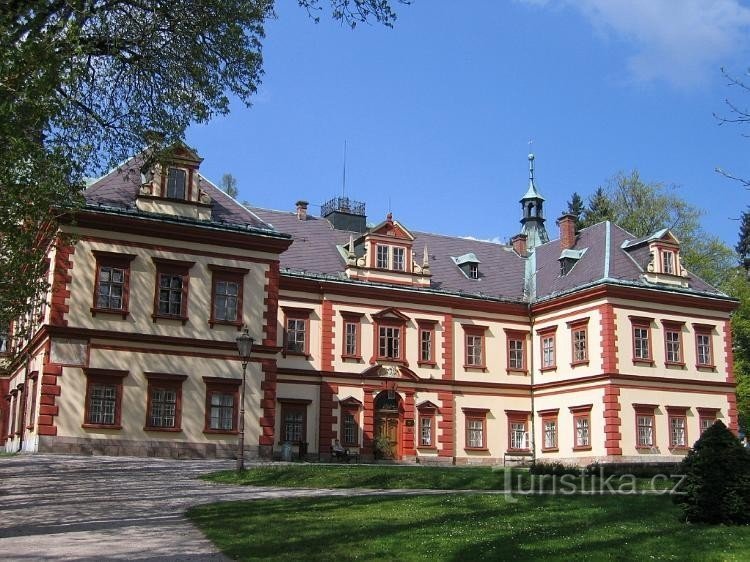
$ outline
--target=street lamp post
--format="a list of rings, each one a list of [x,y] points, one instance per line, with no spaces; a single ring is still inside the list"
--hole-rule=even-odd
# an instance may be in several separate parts
[[[245,470],[244,461],[244,455],[245,403],[246,379],[246,370],[252,350],[254,340],[249,334],[247,327],[244,327],[242,333],[236,338],[236,342],[239,356],[241,360],[243,370],[240,409],[239,414],[239,435],[237,459],[237,472]]]

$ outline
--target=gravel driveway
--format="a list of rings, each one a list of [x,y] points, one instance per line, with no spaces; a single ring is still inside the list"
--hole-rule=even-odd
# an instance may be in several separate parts
[[[117,457],[90,457],[34,454],[0,458],[0,558],[5,560],[81,560],[123,559],[134,560],[226,560],[202,534],[184,516],[185,510],[194,505],[216,501],[320,495],[352,495],[353,490],[314,490],[236,487],[209,483],[195,479],[199,474],[234,467],[234,462],[225,460],[181,460]],[[373,490],[353,493],[373,494]]]

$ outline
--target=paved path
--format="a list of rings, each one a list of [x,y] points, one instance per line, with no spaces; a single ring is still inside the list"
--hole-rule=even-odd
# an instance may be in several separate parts
[[[110,559],[152,561],[161,560],[226,560],[204,536],[183,516],[186,509],[196,504],[246,499],[333,495],[341,496],[383,494],[426,493],[424,491],[322,490],[240,487],[208,483],[195,479],[199,474],[234,467],[234,461],[218,460],[180,460],[115,457],[90,457],[34,454],[0,458],[0,560],[95,560]]]

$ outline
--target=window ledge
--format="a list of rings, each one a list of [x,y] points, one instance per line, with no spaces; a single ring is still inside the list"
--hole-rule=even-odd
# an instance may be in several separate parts
[[[398,358],[384,357],[376,357],[374,362],[382,363],[380,362],[392,363],[401,365],[408,366],[408,362],[406,360]]]
[[[182,431],[181,427],[170,428],[166,427],[160,427],[144,426],[143,430],[145,431],[158,432],[174,432],[172,433],[180,432]]]
[[[430,451],[437,451],[437,447],[435,446],[419,446],[418,445],[417,450]]]
[[[212,319],[207,322],[212,330],[215,325],[222,325],[235,326],[238,331],[240,330],[243,324],[241,321],[236,321],[216,320]]]
[[[655,448],[651,445],[636,445],[635,449],[641,452],[650,452]]]
[[[573,447],[573,451],[590,451],[592,450],[592,446],[591,445],[588,445],[584,446],[575,446]]]
[[[524,376],[528,375],[528,370],[526,369],[521,369],[507,368],[506,370],[506,374],[511,374],[524,375]]]
[[[654,366],[655,364],[654,360],[652,359],[638,358],[633,358],[632,363],[633,361],[633,365],[639,365]]]
[[[545,372],[553,372],[557,370],[557,366],[555,365],[551,365],[553,366],[543,367],[540,368],[540,372],[544,373]]]
[[[284,357],[290,356],[295,357],[302,357],[306,359],[310,359],[311,355],[309,353],[303,352],[299,352],[286,350],[282,352]]]
[[[109,309],[105,308],[91,307],[90,310],[92,317],[94,317],[98,314],[104,314],[121,315],[122,319],[126,319],[129,314],[128,310]]]
[[[665,361],[665,366],[668,367],[674,367],[684,369],[685,367],[685,363],[683,362],[673,362]]]
[[[716,370],[716,366],[712,364],[696,364],[696,369],[698,370],[711,371],[715,372]]]
[[[433,368],[437,367],[437,363],[434,361],[419,361],[417,362],[418,366],[423,367]]]
[[[175,315],[157,314],[152,314],[152,319],[155,324],[157,319],[170,320],[174,320],[181,321],[184,326],[188,322],[188,316]]]
[[[85,429],[100,429],[121,430],[123,425],[105,424],[97,424],[85,423],[80,426]]]
[[[555,448],[542,448],[541,450],[543,453],[548,452],[559,452],[559,448],[557,447],[553,447]]]
[[[531,452],[529,448],[519,449],[508,448],[505,454],[510,455],[529,455],[532,453]]]
[[[203,432],[205,434],[234,435],[238,435],[240,431],[236,430],[230,430],[210,429],[204,429]]]
[[[343,354],[345,355],[341,355],[341,359],[345,361],[347,360],[361,362],[362,360],[362,356],[360,355],[349,355]]]
[[[485,372],[488,370],[487,369],[486,365],[472,365],[464,364],[463,366],[464,370],[469,371],[480,371]]]
[[[589,365],[589,361],[587,358],[587,360],[571,362],[570,365],[573,368],[581,366],[587,366]]]
[[[465,447],[464,449],[465,451],[484,452],[489,452],[489,449],[486,447]]]
[[[669,449],[671,451],[681,452],[685,452],[689,451],[690,447],[683,445],[679,445],[681,446],[670,446]]]

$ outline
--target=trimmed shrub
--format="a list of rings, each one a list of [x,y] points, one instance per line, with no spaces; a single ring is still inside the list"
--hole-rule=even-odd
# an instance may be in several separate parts
[[[689,452],[680,465],[681,474],[686,476],[679,489],[680,494],[673,496],[674,502],[682,508],[682,520],[686,522],[699,522],[715,524],[750,524],[750,452],[742,446],[738,439],[721,421],[717,421],[714,425],[707,429]]]
[[[562,476],[566,474],[571,474],[577,476],[581,474],[581,469],[576,466],[568,466],[558,462],[537,462],[530,467],[529,472],[536,475],[545,475]]]

